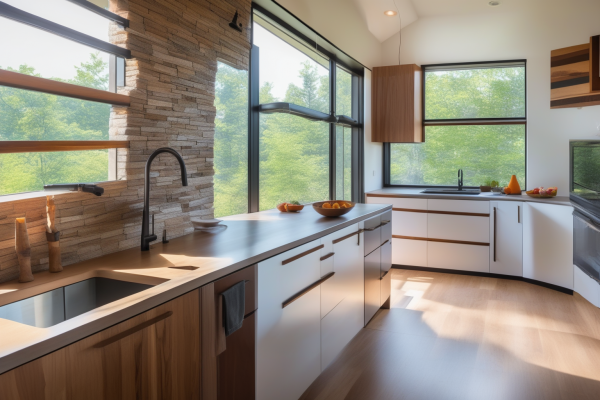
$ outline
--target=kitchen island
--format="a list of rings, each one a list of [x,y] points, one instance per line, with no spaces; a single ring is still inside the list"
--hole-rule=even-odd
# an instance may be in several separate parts
[[[91,278],[105,278],[150,285],[147,289],[45,328],[40,328],[5,319],[0,319],[0,373],[4,373],[38,358],[49,354],[112,327],[183,297],[196,289],[208,287],[211,283],[278,255],[308,245],[345,229],[350,229],[391,209],[390,205],[379,205],[357,204],[351,212],[339,218],[328,218],[320,216],[309,206],[299,213],[281,213],[275,210],[225,217],[222,226],[180,237],[165,244],[155,243],[149,252],[142,252],[137,249],[127,250],[69,266],[62,273],[54,274],[44,272],[36,274],[33,282],[26,283],[8,282],[0,285],[0,306],[18,301]],[[199,293],[203,313],[207,304],[206,292]],[[147,321],[175,312],[167,310]],[[359,241],[363,234],[357,230],[358,235]],[[200,332],[204,335],[205,325]],[[185,302],[179,306],[186,308]]]

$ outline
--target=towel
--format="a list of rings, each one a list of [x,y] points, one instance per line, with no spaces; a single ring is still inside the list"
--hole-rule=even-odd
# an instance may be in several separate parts
[[[225,335],[228,336],[242,327],[244,317],[245,305],[245,281],[240,281],[220,294],[223,296],[223,324],[225,331]]]

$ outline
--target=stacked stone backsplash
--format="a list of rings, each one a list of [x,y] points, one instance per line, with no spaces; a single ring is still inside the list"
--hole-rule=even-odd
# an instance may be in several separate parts
[[[155,232],[160,237],[164,227],[171,239],[192,232],[190,218],[213,218],[213,195],[214,102],[217,59],[241,69],[247,69],[249,61],[251,0],[111,0],[111,10],[129,19],[130,27],[125,30],[115,25],[111,29],[111,42],[131,50],[133,58],[126,62],[126,86],[118,91],[131,97],[131,107],[113,107],[111,114],[110,138],[130,141],[130,149],[119,149],[117,160],[117,181],[104,183],[105,193],[102,197],[80,193],[68,193],[55,196],[57,228],[61,231],[62,262],[64,266],[140,245],[144,168],[148,156],[159,147],[172,147],[182,155],[187,167],[189,187],[182,187],[178,163],[171,155],[162,155],[154,160],[152,168],[151,213],[155,214]],[[32,251],[32,266],[35,272],[48,270],[48,254],[45,233],[45,197],[11,201],[0,199],[0,283],[18,277],[18,265],[14,245],[14,219],[26,216]],[[228,26],[237,10],[243,26],[242,34]]]

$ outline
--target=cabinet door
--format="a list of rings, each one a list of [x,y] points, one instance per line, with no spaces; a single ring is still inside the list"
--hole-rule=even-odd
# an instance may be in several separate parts
[[[453,243],[433,242],[428,242],[427,249],[428,254],[427,257],[428,267],[435,268],[480,272],[489,273],[489,246],[469,245]]]
[[[197,289],[178,298],[43,357],[0,375],[0,398],[17,400],[66,399],[99,399],[200,399],[200,297]]]
[[[365,257],[364,266],[364,277],[365,281],[364,286],[365,299],[364,304],[364,308],[365,318],[364,316],[365,326],[370,321],[380,307],[380,290],[381,272],[380,268],[381,258],[381,248],[379,247]]]
[[[380,306],[384,305],[390,296],[391,294],[391,268],[392,250],[392,246],[390,240],[381,246],[381,253],[380,272],[381,276],[380,289]]]
[[[427,250],[428,242],[425,240],[414,240],[394,238],[392,240],[392,260],[393,264],[398,265],[428,267],[427,256]]]
[[[297,399],[321,372],[320,357],[320,344],[321,298],[319,285],[284,308],[282,304],[320,279],[320,241],[317,240],[259,263],[258,278],[257,342],[257,399]]]
[[[536,203],[525,203],[524,208],[523,223],[523,277],[532,279],[560,286],[573,290],[573,208],[568,206]]]
[[[490,202],[490,272],[492,273],[516,276],[523,276],[523,202],[501,201],[500,202]]]

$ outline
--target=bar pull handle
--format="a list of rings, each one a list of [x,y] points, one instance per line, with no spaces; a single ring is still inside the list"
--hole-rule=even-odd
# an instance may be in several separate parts
[[[320,258],[320,261],[323,261],[331,257],[336,253],[332,252]]]
[[[383,275],[384,276],[381,276],[380,280],[382,280],[386,277],[390,270],[386,271]]]
[[[389,240],[385,240],[381,245],[382,246],[389,242]]]
[[[314,283],[297,293],[282,303],[282,308],[286,307],[306,294],[316,287],[320,285],[324,282],[329,279],[335,275],[335,272],[331,272],[320,279]]]
[[[520,206],[518,206],[518,222],[520,225],[521,221],[520,214],[521,214],[520,210]]]
[[[498,208],[494,207],[494,227],[493,250],[493,262],[496,262],[496,246],[497,226],[497,209]]]
[[[139,331],[145,328],[153,325],[173,315],[173,311],[168,311],[158,316],[148,320],[134,327],[117,334],[110,338],[104,340],[92,346],[94,348],[102,348],[107,346],[118,341]]]
[[[282,265],[285,265],[297,260],[305,256],[321,249],[324,248],[324,245],[321,245],[306,251],[288,259],[282,261]]]
[[[156,234],[155,233],[155,215],[153,212],[152,217],[152,235]]]

